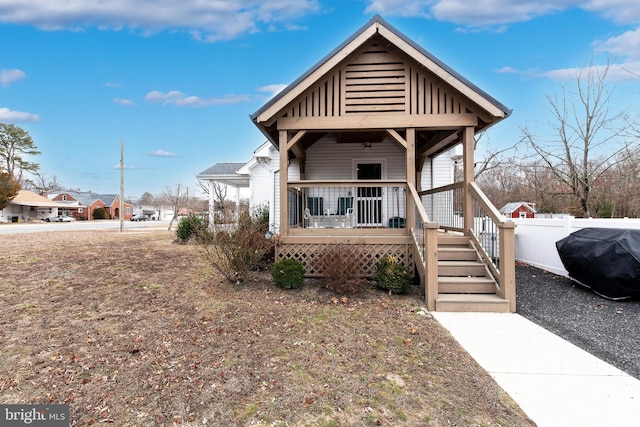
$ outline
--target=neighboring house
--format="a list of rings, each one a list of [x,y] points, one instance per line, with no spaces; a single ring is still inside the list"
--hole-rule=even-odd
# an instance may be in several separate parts
[[[524,202],[509,202],[498,211],[508,218],[535,218],[536,211],[534,203]]]
[[[136,205],[133,210],[133,215],[142,215],[146,217],[150,220],[157,220],[161,218],[160,211],[165,210],[160,207],[145,205]]]
[[[209,223],[213,225],[216,221],[216,217],[223,216],[218,210],[222,207],[217,204],[216,195],[214,189],[215,182],[223,184],[234,189],[235,197],[235,206],[240,206],[240,197],[241,189],[246,188],[250,188],[251,178],[248,172],[240,173],[240,169],[245,167],[246,163],[216,163],[196,176],[199,180],[203,181],[207,184],[209,199]]]
[[[48,195],[49,199],[65,205],[65,210],[66,214],[80,220],[93,220],[93,212],[98,208],[104,209],[107,213],[110,219],[119,219],[120,213],[120,199],[119,195],[113,194],[98,194],[87,192],[66,191],[55,194]],[[124,220],[129,220],[133,214],[133,205],[125,202],[123,205],[125,211],[124,216]]]
[[[268,139],[268,143],[260,147],[248,163],[223,169],[230,164],[218,164],[197,176],[206,180],[233,183],[264,195],[252,197],[252,203],[268,198],[271,217],[279,232],[276,248],[276,259],[293,258],[302,262],[307,276],[322,276],[315,261],[329,244],[353,245],[359,256],[353,258],[354,271],[361,276],[373,277],[377,260],[384,256],[393,256],[417,276],[424,287],[427,307],[431,310],[456,311],[515,311],[514,224],[503,218],[474,182],[474,136],[509,116],[511,111],[376,15],[359,30],[252,115],[251,120]],[[462,169],[463,181],[453,183],[452,161],[454,157]],[[478,217],[489,221],[482,237],[473,225]],[[272,183],[277,190],[271,196],[265,187]]]
[[[27,190],[20,190],[16,196],[10,201],[8,206],[0,211],[0,222],[23,222],[37,220],[42,220],[51,216],[57,216],[63,213],[64,205],[50,200],[47,198]]]

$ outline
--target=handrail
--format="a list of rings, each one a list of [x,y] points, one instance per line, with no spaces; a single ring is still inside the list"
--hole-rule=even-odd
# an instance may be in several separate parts
[[[406,180],[344,180],[301,180],[289,181],[287,184],[288,187],[317,187],[322,186],[345,187],[352,187],[356,186],[361,187],[379,187],[400,186],[404,186],[407,184]]]
[[[422,222],[425,223],[431,222],[425,210],[417,191],[416,192],[415,186],[411,183],[407,183],[410,192],[413,199],[416,207],[420,215]]]
[[[457,182],[452,184],[451,184],[434,188],[432,189],[424,190],[418,193],[420,196],[425,195],[435,194],[441,192],[448,191],[460,188],[463,188],[464,184],[464,182]]]
[[[471,182],[469,186],[470,190],[472,194],[487,212],[489,217],[497,224],[501,226],[505,225],[508,221],[505,220],[503,216],[495,207],[489,200],[475,182]]]

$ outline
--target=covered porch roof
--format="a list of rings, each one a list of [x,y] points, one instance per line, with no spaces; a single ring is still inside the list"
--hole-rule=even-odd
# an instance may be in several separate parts
[[[197,175],[197,179],[211,181],[216,181],[237,188],[248,188],[250,184],[250,174],[241,174],[237,172],[246,164],[244,163],[217,163],[203,171]]]
[[[16,196],[9,202],[10,204],[26,206],[34,207],[55,208],[63,208],[67,206],[65,204],[49,200],[49,199],[40,195],[27,190],[20,190]]]

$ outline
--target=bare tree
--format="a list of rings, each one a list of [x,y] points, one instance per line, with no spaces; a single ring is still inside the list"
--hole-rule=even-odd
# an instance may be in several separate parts
[[[38,170],[33,173],[34,178],[31,182],[33,188],[39,192],[43,192],[48,193],[58,191],[62,189],[61,184],[57,180],[56,174],[50,177],[45,171]]]
[[[186,193],[180,183],[174,187],[168,186],[163,194],[163,196],[166,201],[173,210],[173,215],[168,227],[168,230],[170,230],[179,213],[181,207],[185,206],[186,202]]]
[[[625,111],[613,112],[610,108],[613,92],[609,89],[607,78],[608,66],[601,68],[592,65],[578,74],[576,81],[577,85],[575,93],[563,86],[561,94],[547,95],[548,107],[552,119],[547,126],[555,138],[545,141],[535,135],[527,128],[523,128],[523,138],[541,158],[556,178],[564,185],[575,200],[583,216],[588,217],[592,215],[593,199],[592,191],[594,183],[612,167],[620,161],[619,154],[629,143],[625,140],[631,127]]]
[[[483,156],[478,156],[475,161],[474,166],[474,179],[476,180],[484,173],[500,167],[506,163],[509,164],[513,163],[516,150],[521,141],[502,149],[492,150],[487,149],[491,146],[489,139],[489,135],[487,131],[477,134],[474,140],[474,152],[478,152],[478,146],[485,146],[486,149]],[[483,141],[483,137],[486,141],[486,145]]]
[[[144,192],[140,197],[138,201],[139,205],[146,205],[150,206],[153,205],[154,201],[154,197],[151,193],[147,192]]]

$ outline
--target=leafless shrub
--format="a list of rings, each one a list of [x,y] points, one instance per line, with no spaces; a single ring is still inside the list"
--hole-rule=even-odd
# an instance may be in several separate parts
[[[368,283],[365,279],[359,276],[358,263],[362,258],[363,254],[361,245],[347,243],[339,243],[328,244],[322,248],[315,262],[314,266],[317,272],[321,275],[320,282],[321,286],[338,294],[355,293],[361,290]]]
[[[237,224],[218,229],[214,231],[208,230],[201,232],[198,240],[202,243],[202,257],[230,282],[240,282],[245,280],[253,273],[265,268],[271,264],[274,251],[274,240],[265,238],[266,227],[264,223],[246,213],[242,213]]]

